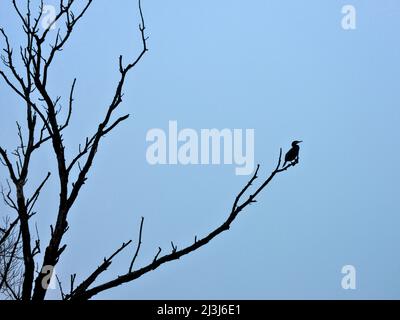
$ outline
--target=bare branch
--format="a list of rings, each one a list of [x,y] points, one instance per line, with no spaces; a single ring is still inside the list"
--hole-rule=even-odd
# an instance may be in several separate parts
[[[17,178],[15,174],[14,169],[8,157],[7,152],[7,151],[0,147],[0,155],[2,158],[2,160],[5,164],[8,169],[10,176],[10,177],[14,183],[17,183]]]
[[[139,253],[142,242],[142,234],[144,219],[144,217],[142,217],[141,220],[139,233],[139,237],[137,246],[136,251],[133,257],[129,268],[129,272],[132,272],[133,266],[136,259]]]
[[[48,172],[46,177],[45,178],[35,191],[31,198],[32,199],[27,199],[27,203],[26,205],[28,209],[28,213],[30,214],[31,213],[36,202],[40,195],[40,193],[42,189],[50,177],[52,173]]]
[[[4,203],[9,207],[13,209],[18,212],[18,209],[16,204],[12,198],[11,195],[12,192],[10,184],[8,180],[7,181],[8,190],[6,191],[5,191],[3,186],[1,186],[1,192]]]
[[[75,0],[70,0],[66,6],[61,5],[60,10],[55,19],[44,32],[40,38],[36,36],[36,41],[39,46],[44,42],[48,33],[51,28],[61,17],[65,15],[67,22],[66,24],[67,30],[66,34],[63,38],[58,34],[56,38],[55,43],[52,47],[49,56],[46,60],[43,72],[43,85],[46,86],[47,82],[48,74],[48,70],[55,56],[56,52],[61,51],[63,47],[69,38],[72,33],[73,29],[75,25],[83,16],[87,10],[90,6],[93,0],[88,0],[85,6],[78,16],[75,17],[70,9]]]
[[[66,296],[66,299],[70,298],[71,296],[78,295],[86,291],[87,288],[96,280],[99,275],[108,269],[108,268],[112,263],[112,259],[128,246],[132,241],[133,240],[129,240],[127,243],[123,243],[121,247],[116,250],[109,258],[104,258],[104,260],[102,264],[85,280],[74,290],[70,293],[72,294]]]
[[[35,224],[35,227],[37,239],[35,241],[35,245],[32,251],[32,257],[33,257],[41,252],[40,247],[40,238],[37,226],[37,224]]]
[[[62,284],[57,274],[56,277],[58,283],[61,296],[62,300],[64,300],[66,295],[65,294],[63,290]]]
[[[114,112],[122,101],[122,92],[128,72],[140,61],[148,49],[147,48],[147,38],[145,35],[145,27],[143,14],[140,0],[139,1],[139,9],[141,21],[139,28],[141,33],[143,49],[135,60],[125,68],[122,65],[122,57],[120,57],[120,72],[121,76],[112,101],[107,110],[106,115],[102,123],[99,124],[97,131],[89,141],[90,145],[84,149],[83,154],[78,154],[78,155],[69,166],[68,171],[72,168],[73,164],[77,162],[82,155],[88,153],[87,158],[84,164],[81,168],[81,170],[77,179],[73,184],[72,190],[68,199],[68,208],[70,208],[74,203],[80,191],[86,180],[87,175],[92,165],[99,145],[102,137],[109,132],[122,121],[128,117],[124,116],[118,119],[108,127]]]
[[[17,254],[18,254],[21,235],[21,230],[16,238],[12,237],[7,237],[7,246],[4,242],[0,246],[0,261],[3,265],[4,262],[4,268],[0,269],[0,289],[2,289],[4,285],[11,294],[15,300],[19,300],[19,297],[16,293],[12,286],[12,283],[17,282],[20,275],[18,269],[18,259]]]
[[[159,246],[158,251],[153,260],[153,262],[154,264],[157,260],[162,250],[161,246],[160,248]]]
[[[110,125],[107,129],[103,130],[102,135],[103,136],[104,136],[112,130],[120,123],[124,121],[129,118],[129,113],[128,115],[122,116],[117,119],[114,123]]]
[[[72,113],[72,107],[74,99],[73,98],[74,90],[76,82],[76,78],[75,78],[72,85],[70,93],[69,102],[69,108],[67,118],[64,124],[64,125],[61,126],[60,131],[61,131],[67,127],[68,127],[69,123]]]
[[[135,271],[130,271],[125,274],[114,279],[80,293],[80,294],[75,293],[68,297],[71,300],[87,300],[99,293],[109,289],[137,279],[143,275],[156,269],[165,263],[178,259],[183,256],[195,251],[208,243],[221,233],[230,229],[231,225],[241,211],[254,202],[257,195],[268,185],[275,175],[286,170],[295,164],[288,164],[285,168],[279,169],[281,163],[282,151],[281,149],[278,164],[274,171],[270,175],[252,195],[240,205],[239,203],[244,194],[258,177],[259,164],[253,176],[241,191],[240,191],[235,199],[232,209],[227,219],[218,227],[211,232],[206,236],[198,240],[196,235],[194,243],[180,250],[171,242],[173,249],[172,253],[165,255],[159,258],[162,249],[159,247],[157,254],[150,264]]]
[[[71,274],[70,279],[70,293],[71,295],[74,289],[74,285],[76,277],[76,274]]]
[[[2,234],[1,238],[0,239],[0,246],[7,240],[14,228],[18,223],[19,219],[19,217],[17,217],[7,228],[3,230],[3,229],[1,230]]]

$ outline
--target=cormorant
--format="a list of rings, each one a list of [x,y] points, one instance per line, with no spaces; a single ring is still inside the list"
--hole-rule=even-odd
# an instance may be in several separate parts
[[[303,141],[297,141],[297,140],[292,142],[292,148],[286,153],[285,157],[285,161],[283,165],[284,168],[287,162],[294,162],[294,164],[298,163],[299,157],[299,153],[300,147],[297,145]]]

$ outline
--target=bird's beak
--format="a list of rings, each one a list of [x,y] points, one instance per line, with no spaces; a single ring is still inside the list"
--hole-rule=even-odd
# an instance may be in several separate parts
[[[302,143],[304,141],[298,141],[298,143]]]

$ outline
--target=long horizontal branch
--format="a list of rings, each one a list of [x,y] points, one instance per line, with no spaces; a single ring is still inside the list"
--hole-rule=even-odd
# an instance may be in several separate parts
[[[253,183],[258,177],[258,173],[260,166],[258,165],[254,174],[247,184],[239,193],[235,200],[231,211],[227,219],[219,226],[202,239],[197,240],[191,245],[179,250],[174,245],[172,252],[159,258],[158,257],[161,251],[161,247],[152,262],[146,266],[134,271],[129,270],[127,273],[112,280],[99,285],[85,291],[85,292],[74,294],[69,297],[70,300],[87,300],[101,292],[135,280],[147,273],[156,269],[160,266],[168,262],[176,260],[204,246],[220,234],[230,229],[232,223],[241,211],[254,202],[257,195],[269,184],[276,174],[280,173],[295,165],[295,163],[289,164],[283,168],[281,168],[282,150],[281,148],[278,163],[275,169],[259,188],[258,187],[254,193],[249,196],[249,198],[239,205],[240,200]]]

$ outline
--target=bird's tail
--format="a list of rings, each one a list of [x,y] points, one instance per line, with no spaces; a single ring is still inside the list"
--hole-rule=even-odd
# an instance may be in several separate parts
[[[285,161],[282,167],[283,169],[286,165],[287,161]]]

